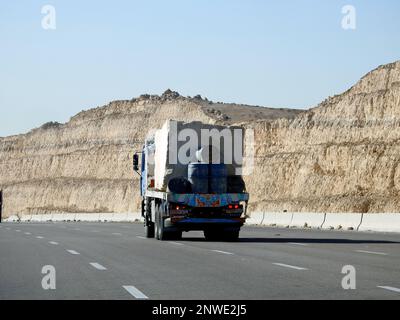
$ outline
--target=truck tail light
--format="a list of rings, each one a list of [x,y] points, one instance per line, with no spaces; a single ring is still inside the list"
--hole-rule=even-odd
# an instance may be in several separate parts
[[[235,205],[230,204],[229,206],[228,204],[228,209],[239,209],[240,208],[239,204],[235,204]]]

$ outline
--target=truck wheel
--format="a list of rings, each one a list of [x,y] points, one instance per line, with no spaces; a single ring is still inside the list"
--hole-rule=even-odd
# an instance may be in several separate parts
[[[153,222],[149,222],[148,220],[147,225],[145,225],[145,234],[146,238],[154,238],[155,234],[155,227]]]
[[[160,205],[156,205],[156,213],[155,211],[156,219],[156,233],[157,239],[163,241],[163,240],[167,240],[167,233],[165,232],[164,221],[162,217],[162,208]]]

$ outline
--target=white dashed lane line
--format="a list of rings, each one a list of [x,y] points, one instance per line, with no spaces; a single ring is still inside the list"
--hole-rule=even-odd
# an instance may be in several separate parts
[[[21,232],[21,230],[14,230],[17,232]]]
[[[94,262],[93,262],[89,264],[91,265],[95,268],[99,270],[106,270],[108,269],[98,263]]]
[[[307,246],[307,244],[303,243],[290,242],[287,244],[294,245],[303,246]]]
[[[57,245],[60,243],[53,241],[48,242],[53,245]]]
[[[67,252],[69,252],[71,254],[75,255],[79,255],[80,253],[74,250],[67,250]]]
[[[306,268],[296,266],[290,265],[279,263],[273,263],[274,265],[287,268],[298,270],[309,270]]]
[[[143,239],[147,239],[145,237],[141,236],[137,236],[136,238]]]
[[[133,286],[123,286],[123,288],[127,291],[133,296],[138,299],[150,299],[145,295],[139,290],[135,287]]]
[[[43,239],[45,237],[40,236],[36,236],[37,239]]]
[[[379,252],[369,251],[361,250],[357,250],[354,252],[363,253],[369,254],[380,255],[387,255],[387,253]]]
[[[234,255],[234,253],[224,251],[216,250],[211,250],[211,251],[222,254],[229,255]]]
[[[400,289],[398,288],[387,286],[378,286],[378,288],[379,288],[391,291],[398,293],[400,293]]]
[[[31,235],[31,233],[30,232],[26,232],[23,234],[27,235]]]
[[[174,245],[183,246],[184,244],[178,242],[170,241],[171,242],[167,242]]]

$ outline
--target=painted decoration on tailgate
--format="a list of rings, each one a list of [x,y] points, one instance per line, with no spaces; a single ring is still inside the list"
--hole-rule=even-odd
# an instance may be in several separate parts
[[[229,204],[238,202],[242,201],[246,201],[249,199],[249,195],[246,193],[222,194],[179,194],[169,193],[168,196],[168,201],[172,202],[185,204],[194,207],[223,207]]]

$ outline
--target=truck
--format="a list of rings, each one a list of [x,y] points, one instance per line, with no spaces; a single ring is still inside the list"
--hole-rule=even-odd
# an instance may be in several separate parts
[[[249,198],[241,173],[241,168],[243,161],[243,128],[237,127],[228,127],[192,122],[187,123],[173,120],[168,120],[161,129],[153,130],[145,140],[142,150],[133,155],[133,170],[140,175],[141,214],[144,220],[145,238],[155,238],[159,240],[178,240],[182,238],[182,233],[194,230],[203,231],[207,241],[238,241],[240,230],[245,223]],[[239,155],[239,159],[232,159],[232,153]],[[203,138],[197,140],[196,135]]]

